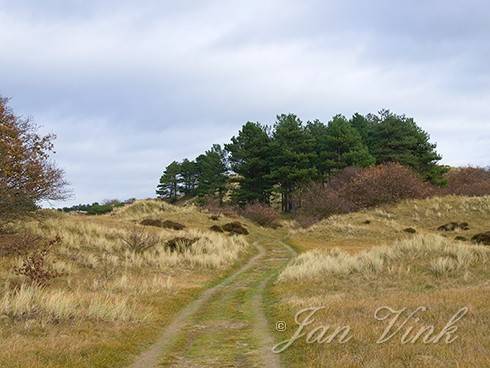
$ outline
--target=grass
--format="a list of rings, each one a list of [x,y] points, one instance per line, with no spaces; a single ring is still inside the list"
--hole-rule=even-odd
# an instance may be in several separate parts
[[[367,275],[386,273],[392,273],[404,265],[411,265],[416,272],[425,272],[429,271],[438,276],[457,271],[462,272],[468,271],[471,266],[484,265],[490,260],[490,247],[462,244],[438,235],[418,235],[408,239],[400,240],[391,245],[371,248],[365,251],[354,254],[350,254],[338,248],[328,249],[327,251],[315,250],[309,251],[298,256],[279,276],[279,281],[315,279],[331,276],[343,276],[357,273]]]
[[[113,214],[100,216],[84,216],[69,214],[47,213],[37,221],[15,224],[15,229],[48,238],[61,237],[63,242],[51,251],[47,260],[48,266],[63,274],[45,287],[32,286],[21,276],[14,274],[13,269],[21,264],[24,256],[16,254],[2,256],[0,260],[0,287],[3,291],[0,300],[0,337],[4,348],[0,353],[1,367],[125,367],[132,357],[147,346],[178,311],[202,290],[221,279],[252,253],[246,238],[213,233],[206,230],[215,222],[194,208],[181,208],[154,201],[140,201],[120,209]],[[137,229],[157,239],[154,246],[143,252],[132,251],[123,241]],[[138,225],[141,219],[148,218],[177,221],[186,225],[184,230],[178,231]],[[170,252],[164,244],[175,237],[198,238],[191,248],[183,252]]]
[[[320,306],[325,307],[316,314],[314,323],[307,327],[307,333],[322,325],[328,325],[331,329],[346,325],[350,326],[352,338],[346,344],[308,344],[303,337],[281,354],[284,365],[290,367],[490,367],[490,337],[487,332],[490,325],[490,306],[487,299],[490,294],[490,247],[454,240],[454,236],[464,234],[468,239],[475,233],[488,230],[490,222],[490,197],[470,198],[452,196],[425,200],[408,201],[395,205],[331,218],[306,229],[294,229],[290,231],[291,241],[302,253],[289,264],[268,292],[270,321],[284,320],[289,327],[286,332],[275,332],[277,342],[290,338],[298,326],[293,318],[300,309]],[[402,343],[401,336],[410,327],[415,331],[424,326],[434,325],[438,332],[461,307],[468,307],[468,313],[458,323],[457,340],[451,344]],[[394,338],[382,344],[376,343],[389,322],[374,319],[374,312],[384,305],[398,311],[406,308],[401,317],[406,319],[410,312],[423,305],[428,310],[418,315],[419,321],[410,320]],[[467,231],[439,232],[436,227],[451,221],[468,222],[471,228]],[[417,234],[408,234],[402,230],[407,227],[415,227]]]
[[[298,228],[290,232],[290,240],[293,246],[299,251],[340,247],[346,251],[353,253],[363,250],[369,247],[408,238],[412,236],[402,231],[408,227],[413,227],[419,234],[434,233],[437,227],[448,222],[468,222],[471,230],[465,231],[461,230],[438,234],[452,239],[458,235],[463,235],[468,238],[477,233],[488,230],[488,222],[490,210],[490,196],[476,197],[444,196],[421,200],[403,201],[399,204],[361,211],[349,214],[333,216],[305,229]]]

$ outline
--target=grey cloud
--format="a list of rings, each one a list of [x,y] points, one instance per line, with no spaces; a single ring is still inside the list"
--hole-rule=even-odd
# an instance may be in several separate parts
[[[39,2],[24,0],[9,2],[0,0],[0,43],[5,51],[0,58],[0,94],[14,97],[12,103],[17,112],[33,115],[47,130],[58,133],[57,160],[66,170],[77,196],[73,202],[89,201],[106,198],[153,195],[155,184],[164,166],[172,160],[195,156],[214,143],[225,143],[247,119],[271,124],[278,112],[295,112],[305,120],[317,118],[327,120],[335,113],[374,112],[384,107],[413,116],[432,135],[447,163],[488,165],[490,70],[488,66],[490,26],[486,19],[490,6],[483,1],[436,1],[412,2],[390,1],[199,1],[47,1]]]

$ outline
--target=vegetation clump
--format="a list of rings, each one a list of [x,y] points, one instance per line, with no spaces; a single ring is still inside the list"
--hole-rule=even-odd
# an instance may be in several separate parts
[[[447,182],[447,186],[439,189],[440,194],[445,195],[451,195],[478,196],[490,195],[490,168],[468,167],[456,168],[449,171],[446,176]]]
[[[472,241],[479,244],[490,245],[490,231],[486,231],[488,232],[484,232],[476,234],[471,238]]]
[[[276,210],[269,206],[264,204],[258,203],[251,203],[253,204],[246,205],[244,209],[240,211],[241,215],[262,226],[267,227],[276,228],[280,226],[278,222],[279,220],[279,215]]]
[[[130,204],[134,202],[134,198],[126,201],[112,200],[105,201],[102,203],[95,202],[91,204],[81,204],[62,208],[61,211],[69,213],[73,212],[90,215],[99,215],[106,214],[112,212],[115,208],[122,207],[127,204]]]
[[[238,221],[234,221],[223,225],[222,228],[223,230],[232,234],[241,235],[248,235],[249,233],[247,229]]]
[[[336,214],[348,213],[362,209],[401,201],[407,199],[425,198],[431,194],[431,186],[422,180],[413,170],[396,163],[388,163],[363,169],[350,167],[343,170],[326,183],[314,183],[306,187],[298,196],[297,201],[301,204],[298,211],[299,216],[318,220]]]
[[[147,226],[161,227],[162,223],[162,221],[158,219],[145,219],[140,222],[140,225]]]
[[[183,230],[185,227],[185,225],[169,220],[166,220],[161,222],[161,227],[164,228],[176,230]]]
[[[46,286],[49,281],[57,277],[61,276],[61,273],[50,268],[47,262],[47,256],[53,247],[58,245],[62,242],[60,236],[45,242],[45,244],[40,245],[33,253],[23,260],[21,266],[14,269],[14,272],[19,275],[25,276],[31,284],[39,286]]]
[[[209,229],[214,232],[223,233],[224,231],[222,227],[223,226],[218,225],[214,224],[216,225],[212,225]]]
[[[469,230],[469,224],[466,222],[460,222],[462,223],[454,222],[449,222],[449,223],[442,225],[437,228],[438,231],[454,231],[458,229],[465,230]]]
[[[185,227],[185,225],[169,220],[161,221],[163,220],[155,219],[145,219],[140,222],[141,225],[148,226],[158,227],[163,228],[175,230],[183,230]]]

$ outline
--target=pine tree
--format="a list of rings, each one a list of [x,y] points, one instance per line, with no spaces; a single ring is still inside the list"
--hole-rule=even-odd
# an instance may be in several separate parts
[[[323,164],[326,168],[327,175],[332,174],[349,166],[367,167],[375,163],[374,157],[370,154],[367,147],[362,140],[361,136],[355,128],[349,123],[345,117],[341,115],[336,115],[329,123],[322,141],[323,145],[321,151],[321,155]]]
[[[228,178],[228,172],[226,160],[226,155],[220,145],[216,144],[212,146],[212,148],[196,158],[199,175],[199,179],[197,189],[197,193],[200,197],[211,196],[215,197],[217,196],[221,203],[226,192],[226,186]]]
[[[174,202],[176,201],[178,197],[180,177],[180,172],[181,168],[179,162],[174,161],[168,165],[160,179],[160,181],[156,192],[159,197]]]
[[[315,177],[316,171],[313,164],[315,156],[313,149],[314,143],[304,127],[301,121],[296,115],[292,114],[284,115],[277,116],[277,121],[274,127],[273,138],[271,145],[271,154],[272,164],[270,177],[279,185],[279,190],[281,194],[282,204],[282,210],[289,213],[293,208],[292,194],[298,188],[300,184],[308,181]]]
[[[428,180],[435,184],[441,185],[446,184],[443,175],[447,172],[447,168],[438,164],[442,157],[436,151],[436,144],[430,143],[430,138],[429,134],[420,128],[413,119],[402,115],[396,115],[387,110],[383,110],[373,125],[369,133],[367,142],[370,150],[375,157],[377,163],[396,162],[411,167],[420,174],[423,178]]]
[[[315,120],[312,122],[308,122],[306,126],[306,132],[312,141],[313,143],[313,150],[314,154],[313,159],[313,164],[316,169],[317,173],[317,179],[323,182],[326,180],[328,170],[329,170],[327,159],[325,153],[325,147],[328,131],[327,126],[319,120]]]
[[[241,205],[257,201],[268,204],[270,200],[270,196],[273,188],[273,184],[270,178],[270,146],[271,140],[266,127],[258,123],[248,122],[242,128],[237,136],[231,138],[231,143],[224,146],[230,155],[229,159],[232,170],[239,175],[238,181],[239,185],[233,191],[233,200]]]
[[[196,193],[196,189],[199,175],[198,170],[198,166],[195,161],[191,161],[185,158],[180,165],[181,189],[182,193],[186,196],[194,196]]]

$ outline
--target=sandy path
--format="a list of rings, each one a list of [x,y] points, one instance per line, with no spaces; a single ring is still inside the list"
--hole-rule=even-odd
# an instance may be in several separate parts
[[[184,367],[227,366],[232,367],[257,367],[280,368],[279,357],[271,352],[271,347],[275,344],[269,330],[275,327],[268,322],[264,312],[263,301],[263,293],[268,283],[294,254],[293,250],[278,240],[264,238],[254,244],[258,251],[244,266],[217,285],[204,291],[200,296],[184,308],[162,332],[158,339],[151,347],[136,358],[130,368],[146,368],[157,367],[163,360],[163,366]],[[174,346],[178,339],[181,343]]]

